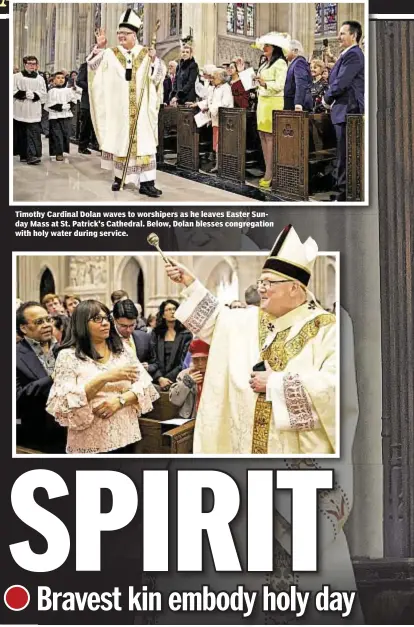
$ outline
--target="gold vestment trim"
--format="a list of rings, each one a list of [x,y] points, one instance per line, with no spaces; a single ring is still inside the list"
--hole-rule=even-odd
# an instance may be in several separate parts
[[[262,361],[267,361],[273,370],[279,372],[285,370],[288,362],[300,353],[308,342],[316,336],[320,328],[336,322],[336,316],[332,314],[322,314],[314,318],[305,324],[296,336],[285,343],[291,327],[276,334],[272,343],[264,351],[262,347],[268,334],[268,325],[271,319],[268,313],[259,311],[259,341]],[[270,428],[272,416],[272,403],[266,400],[266,393],[259,393],[256,403],[253,429],[252,454],[267,454]]]
[[[131,136],[137,112],[137,97],[136,74],[142,62],[148,53],[148,49],[144,47],[137,56],[133,59],[132,68],[132,78],[129,82],[129,138]],[[119,49],[118,46],[112,49],[115,56],[126,70],[126,61],[125,57]],[[137,139],[135,133],[131,151],[131,158],[137,158]],[[147,165],[147,163],[142,163],[142,165]],[[144,80],[146,80],[145,76]]]

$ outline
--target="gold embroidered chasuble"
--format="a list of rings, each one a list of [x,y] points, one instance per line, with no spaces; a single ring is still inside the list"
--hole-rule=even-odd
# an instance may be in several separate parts
[[[197,280],[183,292],[186,298],[175,314],[193,333],[211,345],[208,364],[195,428],[194,453],[225,453],[333,454],[336,444],[336,318],[319,307],[310,308],[307,303],[278,319],[272,319],[257,308],[231,310],[220,306],[218,302]],[[249,381],[253,365],[263,359],[267,360],[274,371],[269,379],[266,394],[256,394],[250,389]]]
[[[88,59],[88,78],[91,116],[102,153],[102,167],[106,169],[112,168],[112,161],[120,169],[126,157],[137,109],[140,92],[144,89],[136,131],[133,137],[131,157],[127,175],[133,175],[143,170],[156,170],[155,157],[158,140],[158,115],[163,76],[162,71],[155,71],[148,77],[148,50],[136,44],[131,50],[132,72],[131,81],[126,80],[127,61],[125,56],[127,52],[120,46],[109,48]],[[161,61],[156,67],[161,70]],[[126,182],[132,182],[133,178],[129,181],[128,176]]]

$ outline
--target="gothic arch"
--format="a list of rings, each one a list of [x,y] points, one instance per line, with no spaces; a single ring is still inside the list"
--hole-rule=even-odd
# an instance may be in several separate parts
[[[132,256],[125,256],[117,268],[115,280],[114,289],[124,289],[129,293],[132,300],[141,304],[144,310],[145,304],[145,283],[149,280],[148,271],[148,262],[145,257],[130,255]]]
[[[43,266],[40,271],[38,277],[39,301],[41,302],[43,297],[48,293],[56,293],[56,284],[54,276],[52,270],[47,266]]]
[[[196,274],[204,285],[217,296],[224,296],[228,292],[229,296],[224,300],[231,300],[238,297],[239,285],[238,268],[237,261],[234,257],[228,256],[206,256],[208,257],[196,258],[195,263],[195,270]]]
[[[173,61],[178,61],[180,58],[181,50],[179,45],[178,47],[176,42],[174,42],[174,43],[170,45],[163,51],[162,56],[162,60],[168,65],[169,62],[175,60]]]

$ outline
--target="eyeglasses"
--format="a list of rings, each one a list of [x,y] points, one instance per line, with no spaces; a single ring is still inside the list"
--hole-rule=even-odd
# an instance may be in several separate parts
[[[273,284],[277,284],[289,282],[292,282],[292,280],[274,280],[276,281],[268,280],[256,280],[256,285],[258,289],[260,288],[269,289]]]
[[[122,35],[126,36],[128,35],[132,35],[136,34],[134,32],[124,31],[117,31],[117,35]]]
[[[49,324],[53,322],[53,317],[49,316],[47,316],[45,317],[36,319],[31,322],[31,324],[33,324],[36,326],[41,326],[44,324]]]
[[[111,321],[111,317],[109,316],[104,316],[99,314],[89,318],[89,321],[92,321],[98,324],[102,324],[104,322],[109,322]]]
[[[118,322],[116,323],[118,327],[126,330],[127,329],[134,329],[136,325],[136,322],[133,323],[128,325],[124,324],[121,324]]]

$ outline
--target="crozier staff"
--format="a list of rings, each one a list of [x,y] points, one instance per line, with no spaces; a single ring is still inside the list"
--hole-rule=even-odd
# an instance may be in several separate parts
[[[133,444],[141,439],[138,416],[152,410],[152,402],[159,396],[151,382],[150,377],[130,347],[126,346],[117,332],[107,307],[96,300],[85,300],[78,305],[72,315],[72,335],[60,348],[55,367],[54,382],[48,399],[47,410],[63,426],[68,427],[67,453],[100,453],[105,452],[128,453],[133,452]]]
[[[303,244],[290,224],[280,234],[264,266],[257,284],[261,300],[260,308],[230,310],[221,306],[218,301],[195,277],[188,269],[174,261],[174,265],[166,264],[167,276],[186,287],[182,295],[186,298],[174,315],[195,335],[210,344],[209,363],[205,378],[194,436],[194,453],[236,453],[327,454],[336,452],[335,430],[336,370],[336,318],[308,299],[307,289],[318,250],[317,244],[310,238]]]
[[[106,49],[107,42],[104,28],[97,31],[96,46],[87,59],[91,116],[102,153],[101,168],[113,170],[115,177],[112,186],[113,191],[120,191],[123,172],[132,136],[132,146],[124,183],[132,183],[139,187],[139,193],[152,197],[158,197],[163,193],[155,187],[158,113],[162,99],[163,79],[165,75],[165,68],[159,58],[153,56],[151,60],[151,72],[148,74],[148,49],[137,43],[137,34],[142,24],[141,20],[132,9],[128,9],[121,16],[118,28],[118,46]],[[139,113],[135,131],[134,127],[137,114]],[[144,90],[142,100],[139,94]]]

